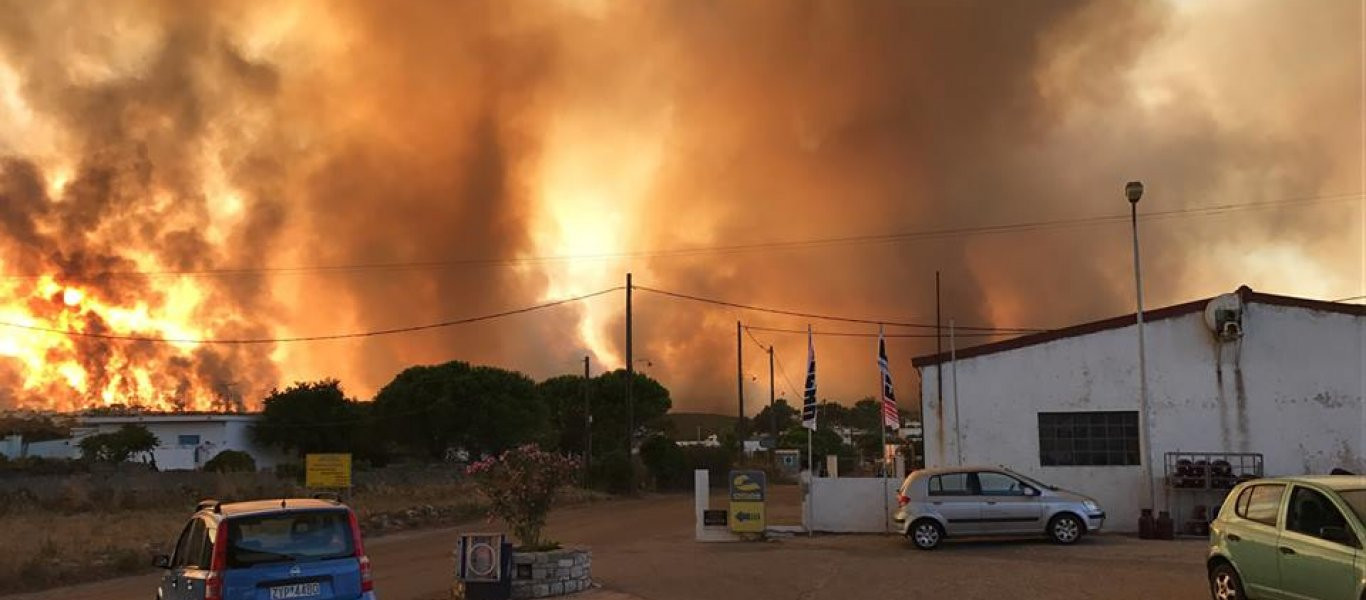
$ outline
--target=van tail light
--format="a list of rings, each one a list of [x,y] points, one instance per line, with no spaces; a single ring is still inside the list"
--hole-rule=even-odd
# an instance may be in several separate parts
[[[361,588],[362,592],[373,592],[374,586],[370,561],[364,550],[361,532],[356,514],[348,508],[349,519],[352,532],[354,548],[359,567],[361,580]]]
[[[897,498],[899,507],[904,507],[909,504],[910,500],[908,496],[899,493]]]
[[[218,522],[212,553],[210,568],[205,580],[205,600],[223,600],[223,583],[222,576],[227,566],[226,561],[228,542],[228,527],[226,519]]]

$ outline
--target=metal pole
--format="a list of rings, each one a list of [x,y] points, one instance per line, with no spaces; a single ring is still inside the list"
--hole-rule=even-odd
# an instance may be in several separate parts
[[[961,429],[959,413],[957,368],[956,361],[956,346],[955,321],[950,318],[950,342],[952,389],[954,409],[955,431],[955,442],[958,464],[963,466],[963,457],[961,443]]]
[[[880,390],[878,412],[878,421],[881,432],[881,443],[879,461],[882,478],[884,509],[884,533],[890,532],[890,519],[889,496],[887,488],[888,470],[886,453],[887,447],[887,429],[885,413],[886,385],[881,370],[882,350],[885,344],[883,336],[883,326],[879,323],[879,348],[877,360],[879,361],[878,388]]]
[[[1148,399],[1143,298],[1143,292],[1137,220],[1136,212],[1137,200],[1131,200],[1131,219],[1137,306],[1136,319],[1139,347],[1139,368],[1140,390],[1139,416],[1141,424],[1140,450],[1144,476],[1144,484],[1148,497],[1148,505],[1150,509],[1156,505],[1156,492],[1153,477],[1148,411]]]
[[[628,472],[629,494],[635,494],[635,483],[633,457],[634,418],[633,393],[634,371],[632,329],[633,320],[632,307],[632,274],[628,272],[626,278],[626,307],[625,348],[626,382],[625,390],[627,409],[627,429],[626,442],[627,448]]]
[[[743,453],[743,443],[745,438],[744,423],[744,393],[742,359],[743,352],[742,337],[742,324],[738,319],[736,324],[737,376],[737,381],[738,417],[735,430],[736,438],[741,443]]]
[[[583,396],[585,415],[585,446],[584,457],[585,483],[587,483],[588,479],[587,474],[591,472],[592,438],[592,422],[591,405],[589,397],[590,373],[590,357],[585,354],[584,361],[584,369]]]

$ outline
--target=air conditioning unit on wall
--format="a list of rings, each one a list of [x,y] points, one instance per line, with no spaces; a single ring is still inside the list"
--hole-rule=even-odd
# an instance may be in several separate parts
[[[1244,335],[1242,323],[1243,306],[1240,297],[1236,294],[1224,294],[1211,300],[1206,307],[1204,314],[1206,324],[1216,339],[1222,342],[1236,341]]]

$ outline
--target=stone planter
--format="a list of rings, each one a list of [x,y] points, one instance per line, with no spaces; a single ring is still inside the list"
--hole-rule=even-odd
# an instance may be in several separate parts
[[[591,585],[591,552],[585,548],[570,548],[552,551],[527,553],[517,552],[513,554],[512,581],[512,599],[538,598],[565,595],[587,590]]]

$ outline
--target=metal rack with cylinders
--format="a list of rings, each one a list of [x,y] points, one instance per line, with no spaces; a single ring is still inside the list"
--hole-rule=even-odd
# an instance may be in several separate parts
[[[1208,524],[1213,520],[1229,491],[1239,483],[1264,476],[1263,455],[1259,453],[1214,452],[1195,452],[1177,451],[1164,454],[1164,477],[1173,520],[1180,533],[1191,535],[1208,535]]]

